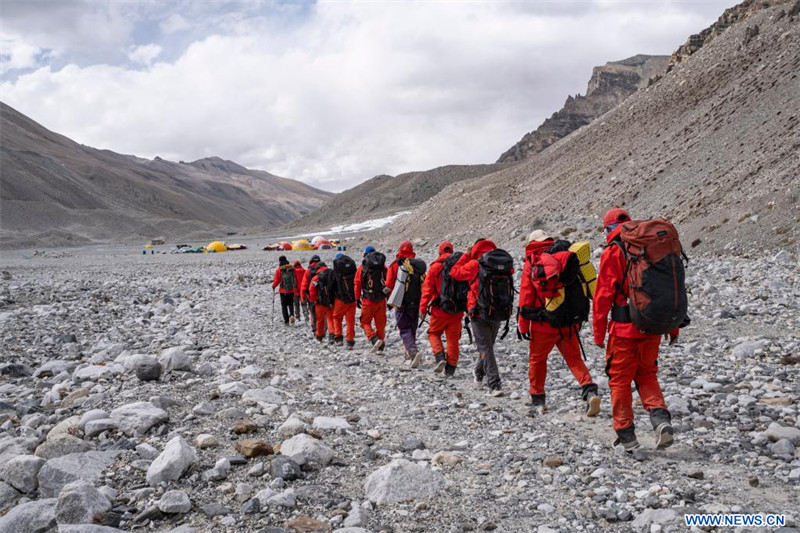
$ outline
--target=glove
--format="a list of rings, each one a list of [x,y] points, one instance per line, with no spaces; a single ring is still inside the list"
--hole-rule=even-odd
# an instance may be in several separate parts
[[[362,307],[362,305],[361,300],[356,300],[356,304],[358,309],[361,309]]]
[[[517,329],[517,334],[518,340],[525,340],[529,341],[530,339],[530,334],[527,332],[522,332]]]

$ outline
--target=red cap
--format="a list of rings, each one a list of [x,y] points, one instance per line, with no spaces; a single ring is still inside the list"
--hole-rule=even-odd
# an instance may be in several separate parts
[[[487,252],[493,250],[497,248],[495,244],[491,240],[485,239],[481,239],[472,246],[470,250],[470,257],[476,260],[478,259]]]
[[[603,218],[603,226],[607,227],[614,224],[631,220],[631,217],[627,210],[617,207],[615,207],[607,211]]]
[[[440,256],[446,253],[453,253],[454,248],[451,242],[445,240],[445,241],[440,242],[438,250]]]
[[[413,252],[413,246],[411,242],[407,240],[406,240],[402,242],[401,243],[398,251],[402,253],[403,252]]]

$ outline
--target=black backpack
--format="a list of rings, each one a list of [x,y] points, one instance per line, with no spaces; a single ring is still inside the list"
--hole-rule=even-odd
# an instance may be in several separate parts
[[[538,321],[545,321],[555,328],[561,328],[575,326],[587,321],[591,303],[584,290],[585,281],[580,270],[580,261],[574,252],[569,251],[570,242],[559,240],[539,257],[539,260],[531,265],[531,273],[534,283],[558,290],[560,296],[539,302],[539,306],[533,309],[527,308],[522,309],[523,317]],[[554,256],[557,254],[569,254],[563,268],[556,278],[546,279],[544,265],[548,255]]]
[[[495,249],[485,253],[479,258],[478,293],[476,307],[473,311],[475,317],[489,321],[509,321],[513,311],[515,293],[512,273],[514,264],[513,259],[509,253],[501,249]]]
[[[287,265],[280,268],[281,274],[280,289],[287,291],[294,291],[297,287],[297,283],[296,278],[294,274],[294,269],[291,265]]]
[[[384,300],[386,296],[384,292],[386,273],[385,261],[386,259],[385,255],[379,252],[373,251],[366,256],[362,265],[361,283],[362,289],[362,298],[367,300],[376,302]]]
[[[340,300],[344,303],[351,303],[355,302],[354,287],[354,281],[357,268],[353,259],[346,255],[344,255],[339,258],[334,260],[333,267],[335,282],[335,298]]]
[[[311,280],[313,280],[314,276],[316,275],[318,270],[323,266],[325,266],[325,262],[319,261],[309,266],[308,273],[309,285]],[[304,295],[307,299],[308,295],[308,288],[306,288],[306,294]]]
[[[422,287],[425,277],[427,266],[425,262],[418,258],[408,259],[414,273],[409,275],[405,283],[405,289],[402,302],[402,308],[407,309],[418,309],[421,299]],[[403,264],[406,260],[404,259],[397,259],[401,269]]]
[[[462,252],[455,252],[442,262],[442,267],[441,283],[439,296],[435,304],[447,313],[459,313],[467,311],[467,300],[470,287],[469,281],[458,281],[453,279],[450,275],[450,271],[452,267],[458,260],[462,256]]]
[[[335,277],[332,271],[326,268],[318,273],[316,285],[317,291],[317,304],[327,307],[332,307],[334,304],[334,285]]]

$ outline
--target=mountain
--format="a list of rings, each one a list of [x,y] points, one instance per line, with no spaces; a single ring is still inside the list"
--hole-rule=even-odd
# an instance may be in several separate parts
[[[641,88],[646,87],[650,79],[663,74],[671,57],[662,56],[637,55],[624,60],[610,62],[603,66],[594,67],[587,89],[586,96],[578,95],[568,97],[563,107],[546,120],[535,130],[523,136],[521,140],[500,156],[498,162],[511,162],[523,160],[533,154],[537,153],[613,108]]]
[[[418,171],[401,174],[397,176],[384,175],[376,176],[331,198],[318,209],[290,224],[291,227],[313,228],[345,222],[360,221],[373,216],[379,217],[394,212],[415,207],[433,196],[452,183],[481,176],[504,168],[508,165],[494,164],[484,165],[448,165],[424,171]]]
[[[774,255],[778,248],[797,248],[800,236],[800,53],[800,1],[745,2],[733,9],[742,15],[693,53],[677,63],[654,84],[636,92],[601,117],[518,164],[492,174],[451,185],[407,216],[397,220],[381,237],[386,246],[395,246],[399,239],[413,237],[428,241],[451,237],[460,247],[468,246],[476,235],[491,237],[516,251],[527,232],[536,227],[575,238],[590,238],[597,246],[602,240],[600,216],[613,205],[626,206],[636,218],[666,216],[676,223],[689,253],[749,253]]]
[[[332,194],[262,171],[248,169],[232,162],[215,157],[187,163],[175,163],[159,158],[149,160],[84,146],[48,130],[0,101],[0,242],[7,246],[61,245],[122,238],[149,238],[162,235],[180,237],[200,232],[204,234],[276,227],[314,210]]]

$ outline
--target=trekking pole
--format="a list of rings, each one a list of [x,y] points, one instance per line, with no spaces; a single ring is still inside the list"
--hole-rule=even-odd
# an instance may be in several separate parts
[[[273,288],[272,299],[272,310],[271,315],[272,313],[271,322],[274,323],[275,313],[275,291]]]
[[[470,344],[473,344],[473,339],[472,330],[471,332],[469,317],[465,316],[464,324],[464,328],[467,331],[470,342]]]

